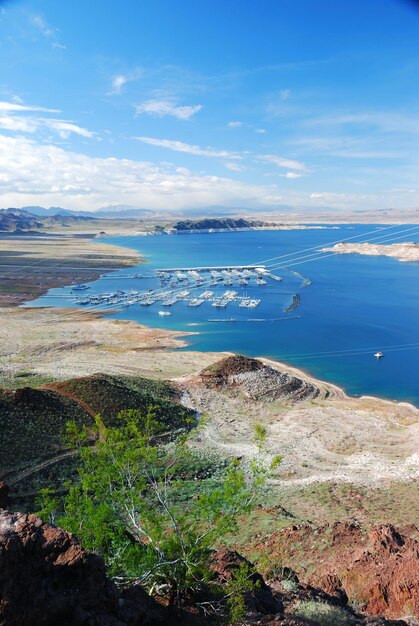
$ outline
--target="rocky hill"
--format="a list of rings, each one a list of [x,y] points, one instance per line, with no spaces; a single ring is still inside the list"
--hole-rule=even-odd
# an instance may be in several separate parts
[[[394,619],[403,616],[419,616],[419,543],[414,537],[419,537],[419,529],[413,526],[401,531],[390,525],[378,525],[371,528],[362,527],[359,523],[337,523],[318,527],[308,524],[290,527],[284,530],[272,533],[254,542],[248,548],[254,554],[257,550],[269,563],[269,569],[285,563],[298,573],[299,577],[307,583],[320,588],[328,593],[347,597],[352,606],[357,606],[368,613]]]
[[[207,231],[220,230],[224,231],[237,230],[247,230],[272,226],[272,224],[259,220],[250,220],[242,218],[207,218],[199,220],[185,220],[176,222],[171,230],[178,233],[187,232]]]
[[[314,385],[287,372],[283,373],[255,359],[239,355],[235,355],[224,359],[202,371],[199,376],[199,381],[205,386],[212,388],[235,388],[248,397],[255,400],[274,401],[285,399],[292,401],[299,401],[317,398],[322,394],[326,398],[329,391],[322,391]]]
[[[33,231],[40,230],[43,226],[42,219],[25,211],[18,209],[8,209],[0,211],[0,231],[12,232]]]

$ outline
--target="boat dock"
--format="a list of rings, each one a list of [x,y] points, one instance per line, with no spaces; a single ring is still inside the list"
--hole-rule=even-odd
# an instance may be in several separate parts
[[[261,304],[262,299],[255,296],[254,289],[266,289],[271,280],[277,283],[283,281],[281,277],[274,274],[263,265],[245,265],[206,266],[190,267],[162,268],[156,269],[150,277],[160,282],[160,286],[141,291],[133,289],[119,289],[102,293],[92,293],[88,286],[81,284],[72,286],[72,293],[67,296],[72,304],[105,309],[134,306],[149,307],[156,304],[166,309],[179,303],[187,306],[191,309],[209,305],[217,309],[224,309],[233,305],[240,308],[243,313],[245,309],[254,309]],[[290,313],[301,303],[299,294],[292,293],[292,301],[282,309],[286,313]],[[136,273],[130,275],[113,276],[114,279],[131,277],[136,278],[148,278],[148,275]],[[297,272],[292,272],[303,281],[302,287],[308,285],[310,281]],[[246,292],[246,287],[252,290],[250,296]],[[252,319],[248,321],[268,321],[261,319]]]
[[[261,265],[245,265],[241,266],[207,266],[193,267],[171,268],[166,268],[157,270],[157,273],[166,272],[172,273],[179,272],[202,272],[214,270],[216,271],[233,270],[265,270],[265,266]]]

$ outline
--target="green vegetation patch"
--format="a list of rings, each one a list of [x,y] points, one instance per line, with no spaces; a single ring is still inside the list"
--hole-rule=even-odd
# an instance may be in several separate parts
[[[24,387],[14,391],[0,390],[0,476],[17,474],[27,468],[33,467],[42,461],[59,454],[65,450],[63,442],[67,421],[72,420],[81,425],[91,425],[91,418],[76,402],[53,391]]]
[[[150,414],[162,441],[167,441],[167,433],[187,430],[196,423],[194,412],[180,405],[179,392],[170,384],[132,377],[98,375],[61,382],[53,382],[24,371],[13,379],[13,387],[20,383],[26,386],[13,390],[0,388],[0,476],[10,483],[12,488],[12,507],[29,511],[33,506],[34,497],[40,488],[50,486],[59,492],[65,482],[76,478],[77,460],[68,447],[65,440],[66,424],[71,421],[79,427],[85,426],[90,430],[94,425],[94,414],[101,414],[106,425],[118,425],[117,415],[121,411],[129,412],[137,410],[145,415]],[[190,468],[190,481],[195,482],[195,474],[201,478],[209,471],[204,458],[195,468]],[[47,385],[49,388],[31,388],[35,383]]]
[[[310,620],[321,626],[350,626],[355,623],[353,618],[345,609],[324,602],[314,601],[304,601],[299,604],[294,613],[295,616]]]
[[[169,430],[187,426],[193,420],[195,413],[180,404],[180,395],[177,389],[168,383],[160,381],[154,381],[139,377],[114,376],[101,374],[97,374],[92,376],[74,379],[54,384],[53,388],[59,391],[69,393],[86,403],[92,409],[95,414],[100,414],[105,423],[115,425],[116,417],[121,410],[135,409],[146,413],[151,406],[158,422]]]

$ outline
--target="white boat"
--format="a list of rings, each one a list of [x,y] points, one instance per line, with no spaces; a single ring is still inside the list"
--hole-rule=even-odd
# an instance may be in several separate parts
[[[160,311],[157,313],[161,316],[169,316],[173,314],[169,311]]]
[[[79,291],[88,289],[91,288],[87,285],[83,284],[72,285],[71,288],[73,290],[79,290]]]
[[[377,351],[374,355],[377,359],[381,359],[384,355],[384,353],[380,351],[378,353]]]

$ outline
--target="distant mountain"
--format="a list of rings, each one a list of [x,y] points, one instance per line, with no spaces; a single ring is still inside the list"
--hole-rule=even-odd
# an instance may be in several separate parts
[[[26,211],[21,209],[10,208],[0,212],[0,231],[7,232],[15,232],[20,231],[39,230],[43,225],[37,216],[31,214]]]
[[[80,221],[94,221],[95,218],[89,215],[55,214],[49,214],[46,216],[40,216],[31,212],[26,209],[9,208],[0,210],[0,232],[6,232],[13,233],[33,231],[35,232],[47,229],[52,226],[68,226]]]
[[[21,209],[35,215],[42,217],[46,217],[58,215],[73,215],[82,214],[85,212],[77,211],[73,211],[61,208],[62,207],[51,207],[47,209],[43,207],[39,206],[26,206]]]
[[[157,214],[162,212],[141,208],[137,208],[131,205],[125,205],[122,204],[118,205],[111,205],[99,208],[93,211],[92,213],[97,219],[98,217],[105,218],[120,218],[118,219],[133,218],[150,217]]]
[[[278,205],[274,207],[228,207],[220,205],[211,205],[206,207],[185,209],[175,213],[182,215],[186,215],[212,217],[222,217],[244,215],[250,216],[256,213],[262,213],[264,214],[282,212],[295,211],[295,208],[287,205]]]

